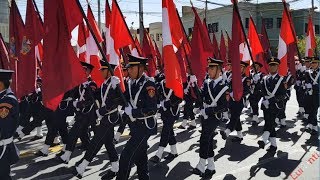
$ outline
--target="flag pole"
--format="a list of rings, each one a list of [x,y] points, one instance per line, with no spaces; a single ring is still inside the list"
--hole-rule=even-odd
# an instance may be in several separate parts
[[[238,17],[240,21],[241,28],[243,33],[244,39],[245,37],[245,42],[248,47],[249,54],[251,59],[252,59],[253,64],[253,68],[256,75],[257,71],[255,65],[255,61],[254,61],[252,53],[249,45],[248,40],[246,36],[245,31],[243,24],[241,20],[241,15],[240,17],[239,9],[237,4],[237,0],[232,1],[235,3],[233,4],[236,11]]]
[[[79,0],[76,0],[77,4],[82,15],[93,38],[99,50],[101,55],[102,55],[104,61],[106,62],[108,69],[112,76],[114,76],[114,71],[107,59],[107,58],[101,46],[100,45],[98,40],[88,19],[85,14],[84,10],[83,10]],[[128,103],[124,95],[120,89],[119,85],[117,86],[120,92],[120,95],[123,101],[125,102],[125,103],[127,107]]]

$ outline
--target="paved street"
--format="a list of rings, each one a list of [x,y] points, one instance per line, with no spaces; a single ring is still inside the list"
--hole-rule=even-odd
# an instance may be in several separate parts
[[[260,123],[258,127],[251,127],[248,116],[244,113],[241,118],[243,124],[244,140],[240,143],[232,143],[231,139],[224,141],[219,134],[215,136],[216,147],[215,148],[215,156],[216,174],[211,178],[216,180],[221,179],[229,180],[238,179],[257,179],[261,180],[270,179],[303,179],[308,180],[319,179],[319,158],[318,140],[314,139],[310,141],[310,134],[302,131],[304,127],[301,120],[296,120],[296,113],[298,109],[294,90],[292,96],[287,105],[287,121],[288,127],[285,129],[277,129],[278,139],[278,151],[274,154],[269,154],[264,150],[259,149],[257,143],[262,133],[264,122]],[[14,174],[13,179],[45,179],[49,180],[58,179],[74,179],[71,173],[74,164],[83,157],[84,152],[77,150],[73,153],[72,158],[68,165],[64,164],[60,164],[54,160],[55,154],[61,150],[60,146],[53,147],[49,156],[44,158],[35,156],[32,154],[43,146],[44,138],[37,141],[29,141],[36,132],[32,132],[32,134],[17,144],[21,152],[21,160],[11,169]],[[199,158],[198,154],[199,148],[200,126],[198,121],[198,128],[192,131],[175,129],[178,144],[177,145],[179,156],[171,162],[163,161],[157,165],[149,163],[150,174],[151,180],[160,180],[164,179],[175,180],[180,180],[185,179],[192,180],[199,179],[199,177],[191,174],[188,170],[197,165]],[[110,166],[109,159],[103,146],[98,155],[89,166],[84,174],[84,179],[99,179]],[[160,138],[160,134],[158,132],[157,136],[152,136],[149,140],[149,158],[153,156],[157,150]],[[128,138],[129,138],[127,129],[120,142],[116,146],[119,153],[121,152]],[[131,179],[137,179],[135,167],[131,172]],[[159,131],[162,125],[159,119]],[[179,126],[180,122],[176,122],[175,127]],[[263,115],[261,111],[260,117]]]

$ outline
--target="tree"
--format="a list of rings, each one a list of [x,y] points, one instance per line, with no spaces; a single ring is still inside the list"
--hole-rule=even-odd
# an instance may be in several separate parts
[[[300,36],[298,40],[298,46],[301,56],[304,57],[305,55],[306,39],[306,37],[304,36]],[[320,51],[320,36],[316,36],[317,52],[318,52],[317,54],[319,57],[320,53],[319,55]]]

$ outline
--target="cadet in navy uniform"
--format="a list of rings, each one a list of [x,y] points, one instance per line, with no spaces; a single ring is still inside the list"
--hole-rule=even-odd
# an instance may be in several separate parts
[[[318,135],[317,115],[318,110],[319,106],[319,85],[320,81],[319,76],[320,76],[319,69],[319,64],[320,62],[318,57],[312,57],[311,60],[311,70],[307,73],[306,80],[306,86],[307,96],[306,96],[310,107],[308,119],[307,131],[311,133],[311,135]]]
[[[196,98],[196,93],[194,90],[195,86],[196,88],[195,84],[197,80],[195,75],[190,75],[190,68],[188,65],[187,70],[188,70],[187,77],[187,82],[183,84],[184,90],[184,97],[185,103],[183,113],[184,114],[182,123],[179,127],[179,129],[185,129],[189,119],[190,121],[188,129],[188,130],[192,130],[196,128],[196,126],[195,115],[193,111],[194,107],[194,105],[193,105],[197,97]]]
[[[161,161],[162,157],[165,148],[169,143],[171,152],[165,157],[165,159],[170,160],[172,160],[178,156],[176,144],[177,143],[173,129],[174,122],[179,119],[180,112],[182,99],[178,97],[174,94],[173,90],[166,87],[166,81],[165,79],[161,81],[161,85],[160,92],[158,92],[161,106],[162,109],[161,114],[161,118],[163,122],[163,129],[162,129],[160,141],[158,150],[155,156],[154,156],[149,160],[154,163],[158,163]]]
[[[286,127],[286,113],[285,115],[287,101],[290,99],[291,95],[291,88],[294,83],[294,78],[290,72],[289,70],[287,74],[284,78],[284,81],[285,87],[287,91],[286,92],[286,99],[284,103],[284,108],[280,110],[280,111],[275,121],[276,121],[277,124],[280,124],[280,128],[282,128]]]
[[[304,105],[304,100],[303,102],[305,90],[303,88],[303,84],[302,84],[304,76],[305,67],[301,65],[303,64],[299,62],[297,62],[296,65],[296,82],[294,86],[294,88],[296,92],[296,96],[299,107],[299,109],[297,113],[298,116],[303,117],[305,112]],[[300,60],[303,62],[304,60],[305,59]]]
[[[118,105],[125,106],[120,94],[121,92],[119,85],[120,81],[118,77],[111,75],[107,62],[101,60],[100,62],[101,66],[100,70],[102,75],[105,80],[100,89],[96,92],[96,97],[99,101],[99,107],[96,112],[98,118],[97,123],[97,127],[96,132],[90,143],[89,148],[86,152],[83,159],[81,163],[77,163],[74,174],[81,179],[85,170],[88,165],[96,155],[101,148],[104,143],[107,150],[108,156],[111,163],[111,168],[106,175],[104,175],[102,179],[111,179],[116,176],[119,169],[118,156],[117,152],[113,143],[114,133],[114,126],[120,123],[121,119],[118,109]],[[111,68],[114,69],[115,65],[110,65]]]
[[[208,72],[209,78],[205,80],[203,86],[201,90],[201,100],[203,104],[200,113],[203,118],[201,122],[202,124],[202,130],[200,140],[200,149],[199,154],[200,158],[199,162],[196,167],[191,172],[205,178],[211,178],[213,174],[215,174],[213,143],[214,132],[218,125],[220,120],[222,119],[222,115],[225,111],[227,107],[226,93],[228,89],[228,86],[224,84],[222,76],[221,77],[223,61],[211,58],[208,58]],[[207,168],[205,169],[206,164]]]
[[[257,72],[252,71],[255,73],[251,74],[252,83],[251,81],[250,94],[249,99],[252,112],[252,123],[253,125],[257,125],[259,122],[258,118],[259,114],[259,105],[258,105],[261,98],[261,82],[263,78],[264,75],[263,74],[261,71],[261,69],[263,66],[261,63],[257,62],[254,63],[256,71]]]
[[[263,149],[269,140],[271,145],[267,151],[271,152],[275,152],[277,148],[276,137],[276,133],[275,129],[276,125],[275,120],[280,111],[280,110],[284,108],[284,104],[286,97],[286,90],[284,82],[284,78],[278,74],[278,69],[280,62],[280,60],[276,58],[272,57],[268,60],[269,70],[270,74],[264,77],[262,85],[262,91],[263,99],[261,107],[262,111],[263,109],[265,123],[264,128],[264,132],[262,136],[262,140],[259,140],[258,143],[259,147]]]
[[[48,132],[46,136],[45,143],[42,148],[35,154],[38,156],[47,156],[49,153],[49,149],[52,144],[53,144],[54,140],[58,133],[61,137],[63,143],[63,147],[62,151],[64,151],[65,150],[68,139],[68,125],[65,119],[69,116],[73,116],[74,114],[74,107],[72,106],[73,94],[75,89],[67,91],[64,95],[63,98],[58,107],[56,111],[52,112],[49,111],[47,117],[49,117],[53,123],[51,123],[52,128],[48,128]]]
[[[127,66],[130,78],[125,94],[126,98],[130,104],[129,106],[125,107],[125,113],[130,119],[129,125],[131,138],[128,141],[124,149],[121,154],[119,164],[119,171],[117,176],[117,180],[125,180],[129,177],[131,169],[132,164],[135,164],[137,166],[137,170],[138,176],[140,180],[145,180],[149,179],[148,167],[147,146],[147,142],[150,136],[157,134],[157,123],[155,117],[157,110],[157,106],[156,87],[153,79],[148,77],[144,74],[147,58],[141,58],[129,55],[129,61]]]
[[[96,83],[91,79],[90,74],[94,66],[85,62],[81,62],[81,63],[88,78],[88,80],[77,87],[77,90],[74,98],[78,98],[73,101],[73,106],[76,108],[75,122],[69,132],[68,138],[68,142],[66,146],[66,151],[62,154],[57,155],[57,159],[65,163],[68,163],[71,155],[75,147],[78,138],[80,137],[82,144],[88,147],[90,140],[88,134],[88,128],[91,124],[95,123],[96,116],[95,111],[95,102],[94,93],[97,87]]]
[[[243,93],[242,97],[239,101],[235,101],[233,98],[232,85],[230,82],[229,87],[229,94],[231,98],[229,102],[230,109],[231,115],[230,121],[227,126],[225,131],[220,131],[220,135],[221,134],[223,139],[225,140],[233,130],[237,130],[237,136],[231,140],[234,142],[240,142],[243,140],[242,127],[240,120],[240,116],[245,104],[246,100],[246,96],[249,95],[250,91],[250,78],[248,78],[245,74],[246,69],[249,64],[241,60],[242,84],[243,82]]]
[[[10,85],[11,78],[13,71],[9,70],[0,69],[0,180],[11,180],[10,173],[10,166],[18,161],[19,157],[15,146],[13,142],[13,137],[15,132],[18,125],[19,111],[19,105],[17,100],[13,93],[9,87]]]

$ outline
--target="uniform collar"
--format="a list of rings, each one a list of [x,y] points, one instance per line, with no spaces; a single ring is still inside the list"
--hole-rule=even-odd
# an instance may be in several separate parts
[[[1,98],[7,93],[7,89],[4,90],[0,92],[0,96]]]
[[[137,84],[141,81],[140,80],[144,81],[145,77],[145,73],[143,73],[141,77],[133,81]]]
[[[278,74],[277,72],[276,74],[272,75],[270,73],[270,78],[271,76],[273,80]]]
[[[215,85],[219,83],[222,79],[222,76],[217,77],[219,78],[213,80]]]

